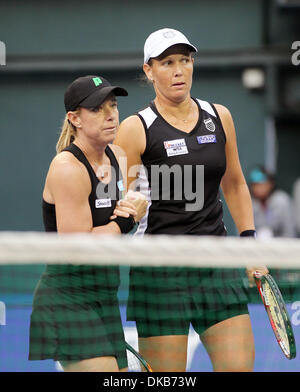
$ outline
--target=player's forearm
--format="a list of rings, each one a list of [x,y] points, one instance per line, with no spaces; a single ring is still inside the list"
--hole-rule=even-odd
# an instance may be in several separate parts
[[[248,187],[246,183],[232,186],[228,189],[223,189],[224,196],[229,210],[232,217],[237,228],[239,233],[245,230],[255,229],[253,214],[253,210],[252,205],[251,198]]]
[[[107,224],[106,225],[93,227],[91,230],[91,233],[98,234],[99,234],[117,235],[121,233],[120,228],[115,222],[111,222]]]

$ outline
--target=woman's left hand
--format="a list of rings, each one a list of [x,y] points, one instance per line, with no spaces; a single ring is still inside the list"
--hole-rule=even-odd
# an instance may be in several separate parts
[[[135,206],[137,213],[135,220],[137,222],[146,214],[147,210],[148,202],[143,194],[139,192],[135,192],[131,190],[129,190],[125,196],[125,200],[129,201]]]
[[[122,217],[128,218],[131,214],[133,216],[136,221],[137,214],[137,210],[134,204],[132,202],[123,199],[118,201],[116,206],[113,212],[113,214],[110,218],[110,220],[112,220],[119,216]]]

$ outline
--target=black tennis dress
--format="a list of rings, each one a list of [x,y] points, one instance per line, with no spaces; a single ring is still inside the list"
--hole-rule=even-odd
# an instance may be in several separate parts
[[[225,236],[227,232],[223,220],[223,209],[219,191],[221,179],[226,169],[226,156],[225,152],[226,136],[220,119],[214,105],[199,99],[194,99],[198,107],[199,113],[198,121],[193,130],[187,133],[172,126],[159,114],[153,101],[147,107],[137,113],[144,126],[146,141],[146,148],[141,158],[144,167],[137,182],[138,189],[147,196],[150,204],[147,215],[143,218],[135,235],[152,234],[208,236]],[[183,317],[189,319],[202,316],[204,312],[214,312],[224,309],[229,303],[247,303],[247,297],[238,272],[232,270],[192,269],[181,266],[177,268],[130,268],[130,289],[127,312],[128,320],[156,320]],[[174,237],[174,246],[176,246],[176,237]]]
[[[120,368],[126,367],[127,363],[124,338],[119,309],[117,295],[120,279],[118,267],[78,265],[48,265],[37,286],[34,297],[30,329],[30,360],[52,359],[63,361],[73,361],[104,356],[116,356]],[[82,151],[75,144],[71,144],[63,151],[69,151],[86,167],[91,181],[92,189],[89,197],[89,201],[93,222],[93,227],[104,225],[108,223],[118,200],[122,197],[122,180],[118,163],[109,145],[105,151],[110,160],[112,171],[112,179],[109,185],[101,183]],[[43,218],[46,231],[57,231],[55,211],[55,205],[43,201]]]

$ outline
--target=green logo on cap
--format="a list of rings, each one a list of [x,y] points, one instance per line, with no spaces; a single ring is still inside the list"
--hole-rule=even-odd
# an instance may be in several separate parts
[[[102,82],[101,78],[97,77],[94,77],[93,79],[95,86],[97,86],[101,84],[102,84]]]

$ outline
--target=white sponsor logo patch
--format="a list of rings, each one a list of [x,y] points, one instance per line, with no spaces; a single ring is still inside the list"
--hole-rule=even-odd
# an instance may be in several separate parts
[[[109,198],[105,198],[107,199],[96,199],[95,202],[95,208],[106,208],[111,207],[112,203],[111,205],[111,199]]]
[[[177,140],[165,141],[164,143],[164,147],[166,150],[168,157],[173,156],[179,155],[188,154],[188,150],[186,144],[185,139],[175,139]]]

